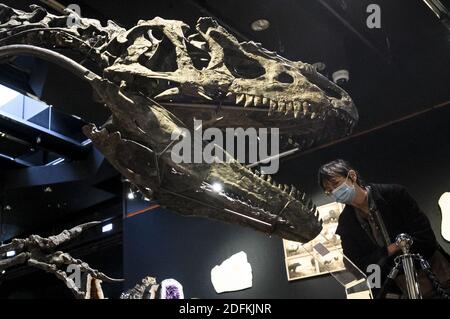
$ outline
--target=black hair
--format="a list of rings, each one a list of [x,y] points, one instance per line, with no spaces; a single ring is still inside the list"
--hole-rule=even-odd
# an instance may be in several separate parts
[[[337,159],[323,165],[319,168],[318,173],[318,182],[321,188],[325,191],[324,184],[327,181],[331,181],[333,178],[338,176],[347,177],[350,170],[355,170],[357,177],[356,182],[359,186],[363,187],[365,183],[361,178],[359,172],[347,161],[341,159]]]

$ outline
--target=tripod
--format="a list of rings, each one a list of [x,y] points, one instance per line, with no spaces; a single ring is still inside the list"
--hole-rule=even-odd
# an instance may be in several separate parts
[[[408,299],[422,299],[422,295],[417,277],[417,273],[415,268],[414,261],[418,261],[421,268],[427,276],[431,283],[436,294],[443,299],[449,299],[449,296],[443,288],[432,271],[429,263],[419,254],[410,254],[410,248],[414,242],[408,234],[401,234],[396,237],[396,243],[401,249],[403,254],[394,258],[395,265],[390,272],[378,295],[379,298],[383,298],[386,290],[388,286],[392,285],[400,270],[403,269],[406,281],[406,287]]]

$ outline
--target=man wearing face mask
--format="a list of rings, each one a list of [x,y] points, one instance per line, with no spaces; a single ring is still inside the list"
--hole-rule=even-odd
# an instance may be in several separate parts
[[[364,183],[355,169],[346,161],[339,159],[321,166],[318,173],[318,182],[322,189],[337,202],[344,203],[345,207],[339,218],[336,234],[340,236],[344,254],[364,272],[369,264],[378,264],[382,269],[382,283],[394,264],[393,260],[402,251],[395,243],[395,237],[401,233],[405,233],[411,236],[414,242],[411,249],[412,253],[419,253],[428,261],[432,260],[438,253],[441,263],[443,255],[446,271],[449,271],[449,257],[438,244],[427,218],[415,201],[408,193],[404,187],[396,184],[378,184]]]

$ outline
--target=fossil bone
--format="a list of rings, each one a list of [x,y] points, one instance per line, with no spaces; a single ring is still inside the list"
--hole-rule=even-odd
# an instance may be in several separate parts
[[[123,280],[111,278],[99,271],[90,267],[88,264],[79,259],[73,258],[70,254],[59,251],[55,251],[59,246],[73,239],[89,228],[101,223],[96,221],[77,226],[62,232],[60,234],[44,238],[37,235],[32,235],[24,239],[20,239],[14,238],[11,243],[0,246],[0,255],[9,251],[16,251],[16,256],[6,259],[0,261],[0,271],[2,271],[16,265],[25,264],[45,271],[53,274],[59,279],[65,282],[76,298],[85,299],[87,296],[92,297],[91,292],[81,290],[79,286],[72,276],[67,273],[68,266],[72,266],[79,269],[80,273],[85,273],[89,275],[91,279],[115,283]],[[100,288],[98,297],[104,297]]]
[[[63,66],[89,83],[100,100],[112,113],[111,120],[100,128],[88,124],[83,131],[116,169],[134,184],[148,198],[153,198],[163,206],[181,214],[207,217],[238,224],[295,241],[307,242],[321,232],[321,222],[311,212],[305,193],[292,192],[276,186],[271,177],[260,177],[236,161],[225,163],[177,163],[170,156],[173,146],[172,133],[191,128],[193,117],[213,124],[222,130],[228,127],[280,128],[280,150],[300,144],[303,149],[350,133],[358,120],[358,113],[349,95],[306,63],[289,61],[253,42],[239,42],[212,18],[200,18],[193,31],[182,21],[168,20],[157,17],[151,20],[142,21],[127,31],[111,21],[104,27],[97,20],[78,17],[79,23],[67,27],[67,16],[54,16],[38,6],[30,6],[31,12],[24,12],[0,4],[0,56],[4,58],[20,55],[32,55]],[[71,49],[94,62],[96,69],[88,70],[75,61],[57,53],[58,49]],[[186,102],[199,104],[203,110],[182,105]],[[223,191],[217,193],[212,186],[216,183],[221,184]],[[169,100],[182,106],[170,106]]]

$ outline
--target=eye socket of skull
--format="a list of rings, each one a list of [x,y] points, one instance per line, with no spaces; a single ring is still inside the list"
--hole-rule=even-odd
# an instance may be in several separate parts
[[[210,36],[222,47],[224,54],[224,63],[225,65],[232,75],[238,78],[253,79],[257,78],[265,74],[266,72],[263,66],[256,60],[246,55],[243,51],[236,47],[236,45],[226,37],[219,32],[215,31],[211,31]]]
[[[177,58],[175,47],[173,43],[167,38],[161,30],[155,29],[151,29],[151,36],[153,36],[153,40],[155,39],[159,40],[158,42],[153,44],[149,50],[140,56],[138,61],[142,65],[156,72],[172,72],[176,71],[178,67]],[[161,40],[158,38],[161,37]]]

